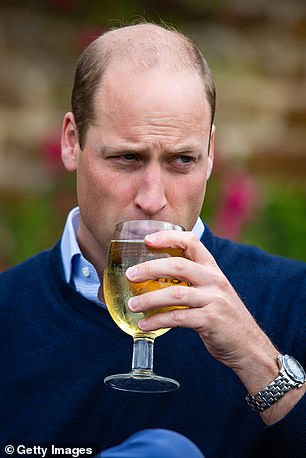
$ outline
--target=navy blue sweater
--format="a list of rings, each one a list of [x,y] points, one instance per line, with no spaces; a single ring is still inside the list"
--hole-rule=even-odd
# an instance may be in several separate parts
[[[157,339],[155,351],[155,372],[178,380],[182,387],[176,392],[161,394],[145,394],[121,392],[106,387],[103,382],[104,376],[131,370],[132,339],[115,325],[107,312],[83,297],[65,282],[58,243],[52,250],[44,252],[0,275],[0,320],[1,324],[0,345],[1,378],[0,387],[0,452],[6,444],[42,445],[91,446],[98,451],[117,444],[136,431],[146,428],[168,428],[184,434],[198,445],[207,458],[224,457],[305,457],[305,396],[285,418],[273,426],[265,427],[259,415],[250,410],[245,401],[246,390],[234,373],[211,357],[197,334],[193,330],[174,329]],[[256,248],[244,246],[216,237],[206,228],[203,241],[260,325],[282,352],[292,354],[305,366],[305,344],[306,264],[269,255]]]

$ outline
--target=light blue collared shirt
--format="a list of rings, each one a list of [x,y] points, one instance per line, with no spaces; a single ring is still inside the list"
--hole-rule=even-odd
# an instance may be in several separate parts
[[[73,283],[77,291],[87,299],[95,303],[100,306],[106,307],[98,298],[98,292],[100,284],[97,272],[92,264],[84,258],[77,241],[77,232],[79,224],[79,206],[70,211],[69,215],[68,215],[61,241],[61,253],[64,269],[65,278],[67,283]],[[204,225],[201,219],[199,217],[192,231],[199,239],[202,237],[204,230]]]

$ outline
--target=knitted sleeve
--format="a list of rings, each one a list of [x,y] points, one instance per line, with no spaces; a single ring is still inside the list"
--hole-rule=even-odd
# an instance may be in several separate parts
[[[266,427],[265,432],[267,441],[270,447],[271,452],[271,456],[279,458],[289,458],[287,457],[304,458],[306,455],[306,397],[304,395],[297,405],[292,409],[288,415],[274,425]]]

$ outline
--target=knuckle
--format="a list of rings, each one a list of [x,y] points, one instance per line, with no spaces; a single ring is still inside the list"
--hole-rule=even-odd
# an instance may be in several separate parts
[[[169,288],[170,290],[170,294],[172,298],[178,301],[180,301],[184,298],[185,294],[184,288],[181,286],[173,286]]]
[[[180,274],[184,273],[186,269],[185,263],[185,259],[180,257],[174,257],[172,258],[173,266],[174,268],[177,273]]]
[[[143,272],[146,277],[150,277],[152,270],[151,262],[149,261],[147,261],[143,263]]]
[[[183,318],[182,316],[183,312],[182,310],[174,309],[171,313],[171,318],[175,326],[179,327],[182,322],[183,322]]]
[[[225,276],[221,275],[223,276],[220,276],[218,280],[219,286],[222,291],[226,291],[228,288],[228,281]]]
[[[186,242],[189,244],[191,244],[198,243],[199,241],[198,237],[191,231],[186,231],[184,234]]]
[[[228,280],[224,274],[218,270],[216,270],[214,266],[211,266],[211,268],[207,267],[209,268],[209,274],[211,281],[211,283],[216,285],[219,290],[224,292],[228,290],[229,284]],[[208,272],[207,269],[206,272]]]
[[[190,232],[190,242],[193,243],[198,243],[199,240],[196,235],[192,232]]]
[[[227,299],[225,295],[224,295],[222,291],[217,292],[219,293],[214,294],[214,295],[208,307],[206,307],[208,315],[214,318],[218,316],[222,316],[223,312],[227,312],[229,308],[229,304]]]
[[[145,305],[145,308],[149,310],[153,307],[152,301],[152,297],[150,293],[144,293],[141,298],[139,298],[140,303],[143,305]]]
[[[226,308],[227,309],[229,308],[229,304],[227,298],[223,295],[219,295],[218,300],[219,303],[222,308]]]
[[[206,307],[205,308],[204,312],[205,316],[205,321],[207,328],[211,329],[215,328],[217,315],[213,307],[208,307],[210,306]]]

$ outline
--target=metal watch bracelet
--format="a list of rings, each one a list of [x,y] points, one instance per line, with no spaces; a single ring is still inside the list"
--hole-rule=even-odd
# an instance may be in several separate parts
[[[246,397],[247,404],[256,412],[262,412],[268,408],[277,401],[287,392],[292,388],[292,385],[285,376],[279,375],[275,380],[268,385],[262,390],[257,393],[258,394],[252,395],[248,394]]]
[[[246,397],[247,404],[256,412],[262,412],[268,408],[282,397],[285,393],[294,388],[300,388],[305,383],[306,377],[304,369],[296,359],[288,355],[278,355],[277,359],[278,361],[280,371],[278,376],[269,384],[255,395],[248,394]]]

